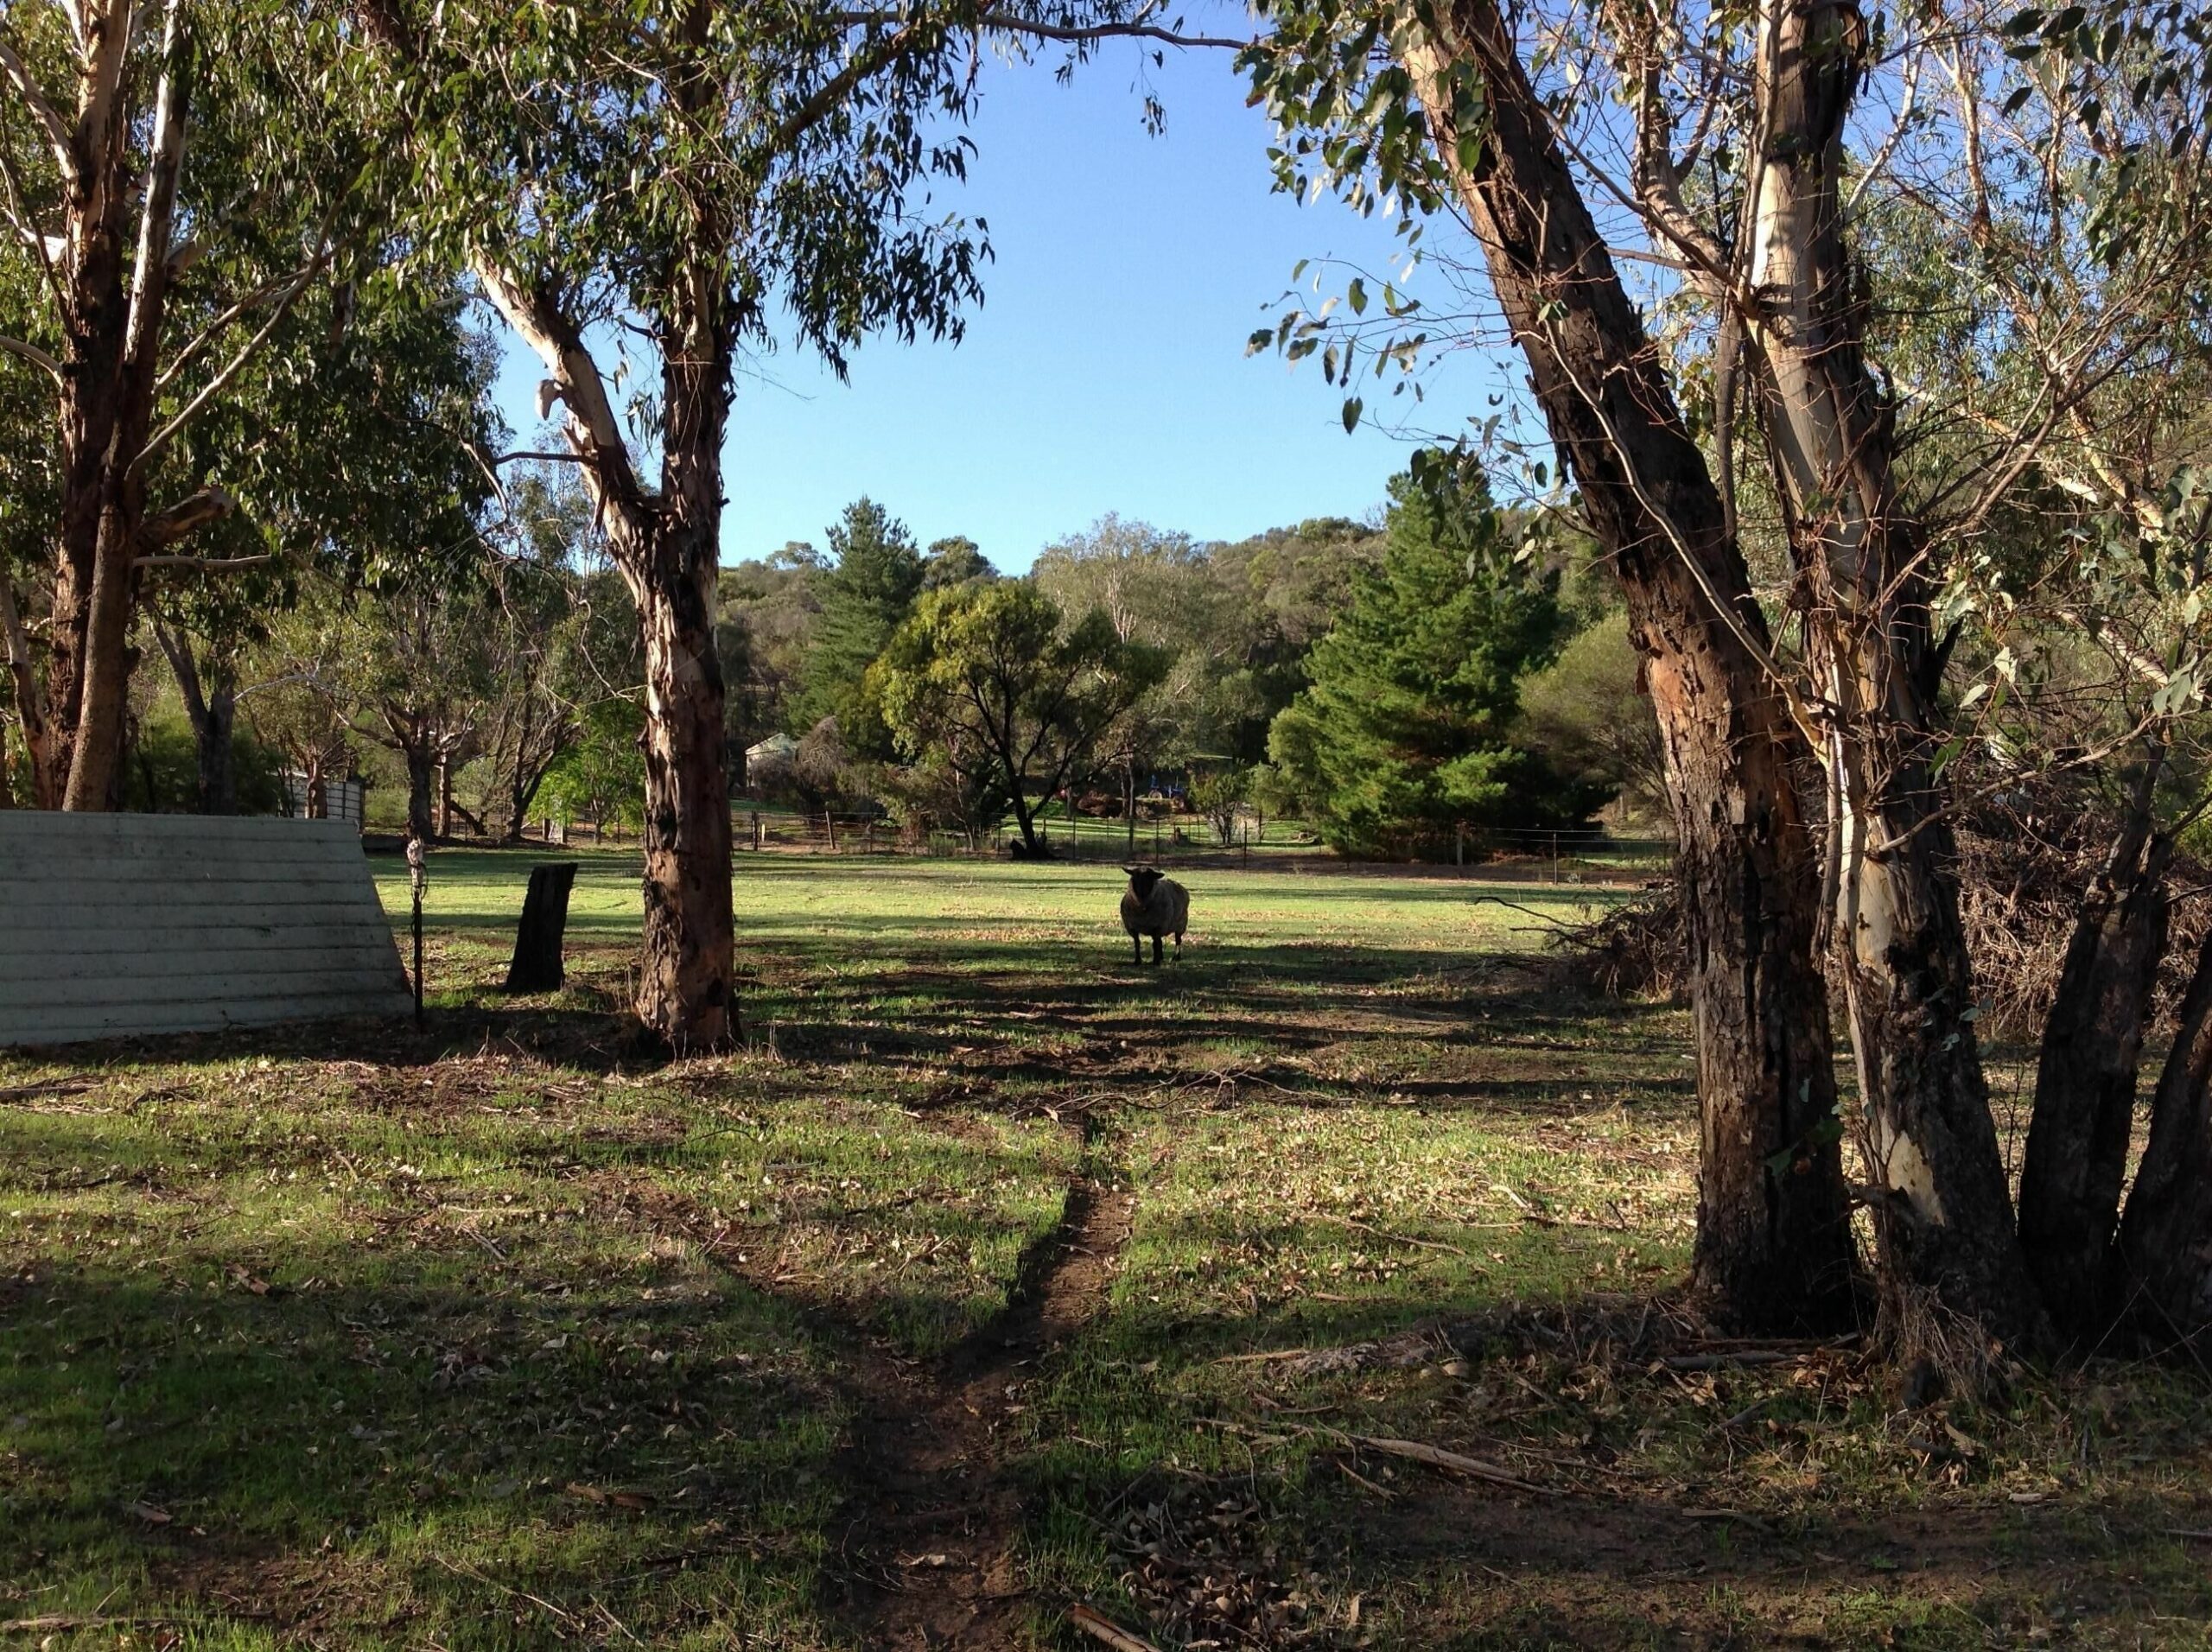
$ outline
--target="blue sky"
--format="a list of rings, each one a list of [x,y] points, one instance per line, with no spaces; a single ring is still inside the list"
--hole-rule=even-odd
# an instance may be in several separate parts
[[[849,384],[795,351],[770,355],[741,384],[728,447],[724,561],[765,554],[792,538],[817,543],[849,500],[867,492],[906,521],[920,541],[964,532],[1004,570],[1025,569],[1039,548],[1111,511],[1206,538],[1230,538],[1319,514],[1359,516],[1382,500],[1384,480],[1406,461],[1407,444],[1378,430],[1343,431],[1339,397],[1309,359],[1294,371],[1274,354],[1244,357],[1247,335],[1272,317],[1300,258],[1335,257],[1380,270],[1395,264],[1395,238],[1381,218],[1364,221],[1329,199],[1304,206],[1270,192],[1268,121],[1248,106],[1227,52],[1169,53],[1164,68],[1143,67],[1168,113],[1159,137],[1143,132],[1136,54],[1123,48],[1080,68],[1070,86],[1056,82],[1049,64],[987,70],[969,185],[938,192],[937,206],[987,219],[997,260],[983,271],[986,296],[959,346],[870,340],[855,355]],[[515,343],[501,386],[511,424],[530,429],[537,364]]]

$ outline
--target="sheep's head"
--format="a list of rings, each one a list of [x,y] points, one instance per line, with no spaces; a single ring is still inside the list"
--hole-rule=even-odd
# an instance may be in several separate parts
[[[1123,867],[1129,879],[1131,890],[1140,902],[1147,901],[1163,875],[1158,869],[1148,867]]]

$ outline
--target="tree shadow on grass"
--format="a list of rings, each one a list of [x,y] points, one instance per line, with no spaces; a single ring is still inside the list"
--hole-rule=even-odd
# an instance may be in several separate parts
[[[454,1647],[538,1643],[611,1613],[640,1636],[767,1629],[806,1619],[837,1494],[830,1474],[843,1413],[817,1349],[788,1309],[742,1288],[653,1300],[486,1290],[462,1268],[293,1252],[280,1282],[204,1279],[171,1283],[73,1266],[19,1276],[0,1299],[0,1406],[9,1481],[0,1526],[0,1616],[156,1613],[369,1639],[388,1633]]]

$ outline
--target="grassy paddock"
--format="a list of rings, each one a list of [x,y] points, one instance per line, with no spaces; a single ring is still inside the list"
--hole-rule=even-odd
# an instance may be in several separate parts
[[[1131,967],[1111,868],[761,855],[737,866],[747,1042],[733,1054],[664,1065],[639,1058],[620,1026],[638,924],[634,857],[579,855],[568,990],[521,1001],[496,994],[531,857],[450,852],[432,861],[429,1027],[310,1030],[0,1058],[0,1636],[63,1647],[897,1646],[882,1614],[929,1591],[932,1557],[879,1535],[918,1500],[880,1462],[909,1433],[967,1426],[949,1486],[1010,1486],[996,1599],[1016,1603],[1016,1645],[1075,1647],[1065,1611],[1080,1600],[1166,1646],[2206,1644],[2212,1489],[2203,1382],[2184,1373],[2103,1363],[2024,1378],[2005,1406],[1905,1409],[1854,1350],[1719,1344],[1667,1307],[1691,1236],[1696,1124],[1684,1016],[1585,999],[1530,965],[1541,932],[1603,896],[1429,879],[1193,870],[1192,945],[1179,967]],[[1039,1290],[1062,1319],[966,1399],[957,1387]],[[1116,1213],[1084,1228],[1088,1296],[1039,1273],[1077,1204]],[[1484,1461],[1517,1484],[1454,1476],[1361,1441],[1407,1439]],[[404,922],[404,871],[378,865],[386,905]]]

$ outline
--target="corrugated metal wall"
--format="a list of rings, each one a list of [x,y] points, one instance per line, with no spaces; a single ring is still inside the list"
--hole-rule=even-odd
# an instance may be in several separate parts
[[[41,812],[0,810],[0,1046],[273,1024],[329,1017],[405,1013],[412,1005],[391,930],[380,907],[354,823],[337,821]]]

